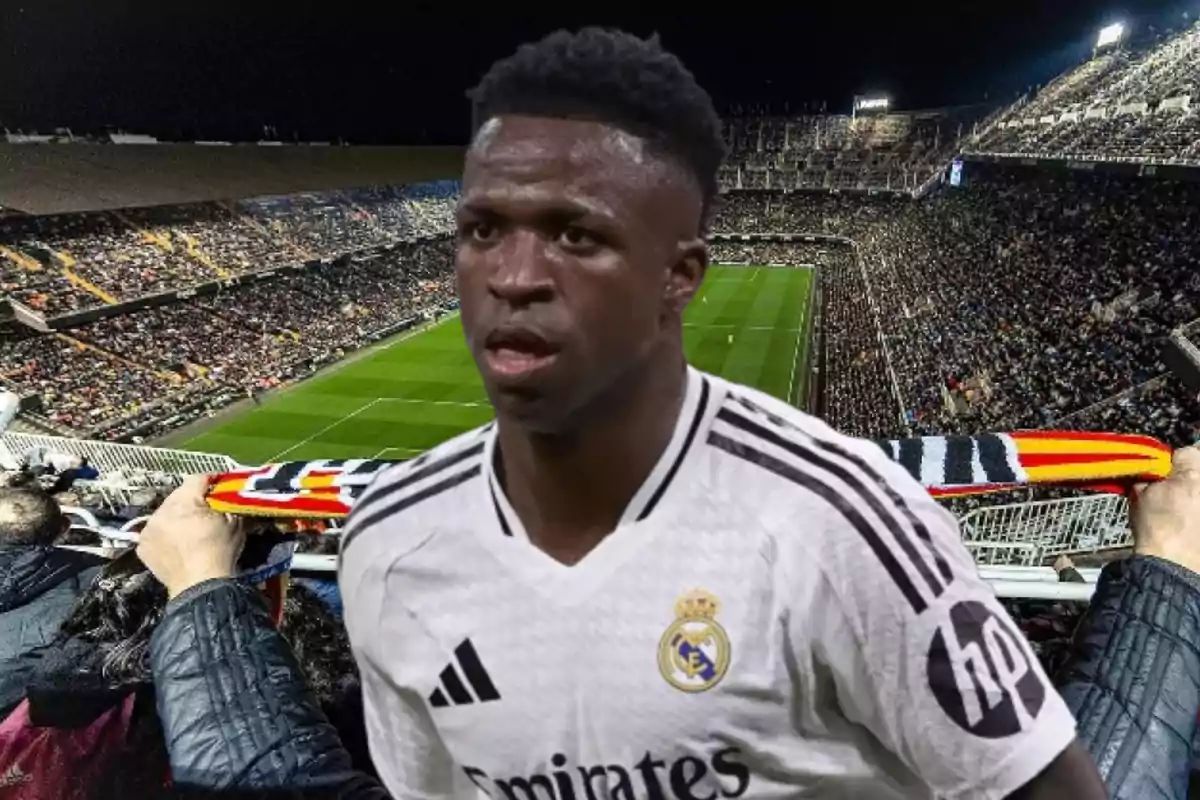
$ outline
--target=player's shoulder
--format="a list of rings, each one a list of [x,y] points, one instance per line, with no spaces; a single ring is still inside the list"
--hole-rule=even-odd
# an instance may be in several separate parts
[[[355,502],[345,523],[341,546],[342,555],[365,534],[377,527],[402,520],[406,513],[412,513],[439,497],[450,494],[483,474],[484,453],[488,434],[493,427],[490,423],[448,440],[410,460],[396,464],[380,472]],[[404,525],[396,526],[399,537],[389,537],[393,544],[404,548],[403,535]]]
[[[765,393],[745,386],[726,382],[720,408],[714,419],[708,443],[760,472],[769,473],[780,479],[780,486],[794,489],[793,496],[805,498],[818,495],[830,502],[834,495],[845,497],[847,488],[856,493],[867,492],[872,503],[880,496],[892,504],[903,499],[929,501],[928,493],[894,460],[880,443],[840,433],[818,418]]]

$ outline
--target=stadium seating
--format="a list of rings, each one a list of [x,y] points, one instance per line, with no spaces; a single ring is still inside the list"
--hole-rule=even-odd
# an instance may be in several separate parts
[[[1200,316],[1200,283],[1191,267],[1200,256],[1200,185],[1128,180],[1102,175],[1011,170],[978,166],[967,189],[946,188],[922,200],[747,192],[726,194],[715,229],[734,232],[838,232],[856,241],[854,268],[827,272],[827,416],[843,429],[872,436],[1049,427],[1112,428],[1153,434],[1175,445],[1191,444],[1200,433],[1200,403],[1161,363],[1158,347],[1169,331]],[[750,253],[755,262],[776,255]]]
[[[237,204],[207,204],[47,217],[12,217],[0,222],[0,281],[7,296],[47,318],[114,305],[115,314],[39,333],[23,328],[0,334],[0,386],[39,397],[46,423],[85,436],[112,439],[162,432],[246,395],[246,391],[297,379],[375,339],[405,320],[425,315],[452,302],[447,238],[456,186],[452,181],[431,184],[247,200]],[[115,305],[126,300],[175,291],[168,304],[134,310]],[[221,286],[216,294],[183,291],[204,283]]]
[[[989,132],[967,148],[969,152],[985,154],[1050,157],[1112,161],[1124,160],[1157,163],[1200,163],[1200,22],[1175,35],[1098,54],[1086,63],[1055,80],[1027,101],[1010,109]]]
[[[185,289],[193,285],[320,258],[332,259],[350,253],[407,241],[429,232],[448,232],[456,183],[437,182],[419,187],[391,187],[252,199],[233,204],[207,203],[136,210],[40,217],[13,217],[0,221],[0,287],[15,299],[48,317],[118,303],[148,295]]]
[[[944,170],[964,137],[972,134],[984,116],[986,107],[968,107],[955,109],[852,117],[844,115],[734,118],[727,123],[726,135],[730,145],[730,155],[721,173],[722,185],[730,189],[804,189],[886,191],[915,191]]]

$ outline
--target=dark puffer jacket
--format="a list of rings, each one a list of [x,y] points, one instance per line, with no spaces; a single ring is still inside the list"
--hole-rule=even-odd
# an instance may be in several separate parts
[[[107,562],[98,556],[47,546],[0,546],[0,715],[6,715],[22,699],[31,668],[27,655],[53,640],[61,624],[71,611],[76,601]]]
[[[1077,717],[1079,739],[1093,755],[1114,800],[1173,800],[1187,798],[1193,746],[1200,709],[1200,575],[1158,558],[1139,556],[1108,565],[1102,572],[1096,594],[1077,632],[1076,647],[1059,683],[1063,697]]]
[[[334,797],[349,800],[383,800],[389,796],[376,780],[354,769],[348,753],[311,692],[286,640],[274,625],[261,594],[228,580],[213,580],[194,586],[173,599],[151,640],[151,667],[158,695],[157,702],[170,759],[175,791],[221,790],[220,797]]]
[[[158,705],[176,782],[213,789],[291,789],[296,796],[331,796],[355,800],[378,800],[387,796],[380,784],[350,769],[349,759],[311,697],[281,635],[273,627],[260,598],[228,581],[209,581],[176,597],[152,640],[152,668],[159,691]],[[1063,694],[1078,719],[1079,739],[1095,759],[1114,799],[1181,800],[1187,797],[1187,780],[1200,691],[1200,577],[1163,560],[1135,557],[1106,567],[1080,630],[1080,643],[1067,667]]]

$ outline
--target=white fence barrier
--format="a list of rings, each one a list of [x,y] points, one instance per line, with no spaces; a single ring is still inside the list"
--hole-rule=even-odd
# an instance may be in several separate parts
[[[960,522],[967,545],[982,563],[1039,564],[1060,554],[1081,555],[1132,546],[1132,535],[1128,526],[1128,503],[1124,497],[1110,494],[1098,494],[1089,496],[986,507],[973,510],[961,518]]]
[[[133,469],[179,476],[229,471],[240,466],[231,457],[223,455],[69,438],[18,433],[6,433],[0,436],[0,466],[12,469],[17,467],[23,454],[36,447],[45,447],[56,452],[67,453],[87,458],[88,462],[102,473]]]

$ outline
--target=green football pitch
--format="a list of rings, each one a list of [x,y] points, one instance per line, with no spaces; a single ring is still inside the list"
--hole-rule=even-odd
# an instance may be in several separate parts
[[[244,464],[323,458],[371,457],[405,459],[492,418],[492,411],[465,343],[457,315],[386,341],[309,380],[275,394],[258,406],[219,422],[171,446],[197,451],[226,454]],[[727,266],[712,268],[685,317],[685,346],[691,363],[701,369],[762,390],[794,404],[804,397],[813,269]]]

